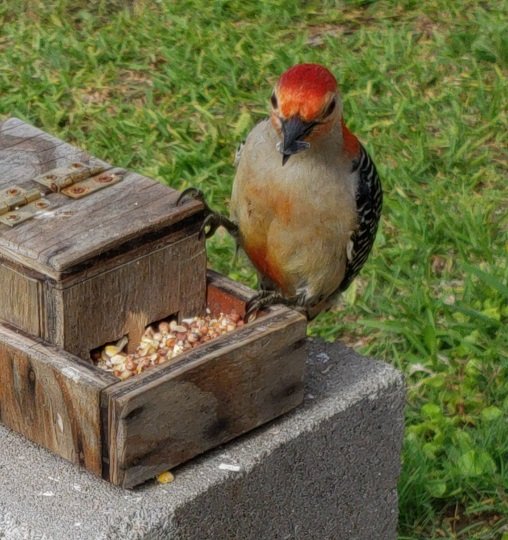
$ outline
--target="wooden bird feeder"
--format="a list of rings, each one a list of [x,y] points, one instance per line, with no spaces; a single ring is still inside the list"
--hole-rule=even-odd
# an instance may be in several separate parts
[[[176,207],[179,192],[133,172],[114,167],[19,120],[0,121],[0,422],[35,442],[123,488],[132,487],[203,452],[252,429],[294,408],[303,400],[305,317],[283,306],[269,308],[254,321],[124,381],[93,365],[90,352],[127,335],[132,350],[149,324],[169,318],[178,319],[203,313],[207,305],[214,312],[234,310],[242,314],[253,291],[206,269],[206,247],[198,234],[203,218],[203,205],[195,200]]]

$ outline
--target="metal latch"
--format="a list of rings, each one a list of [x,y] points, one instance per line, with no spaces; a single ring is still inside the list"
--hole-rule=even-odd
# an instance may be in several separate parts
[[[8,188],[0,191],[0,222],[12,227],[33,217],[38,212],[44,210],[50,206],[49,200],[43,199],[40,191],[36,189],[27,190],[17,186],[12,186]]]
[[[114,184],[122,180],[124,172],[113,172],[105,171],[102,166],[87,165],[76,161],[67,167],[54,169],[43,174],[35,178],[34,180],[55,192],[60,192],[69,197],[75,199],[81,198],[89,194]]]

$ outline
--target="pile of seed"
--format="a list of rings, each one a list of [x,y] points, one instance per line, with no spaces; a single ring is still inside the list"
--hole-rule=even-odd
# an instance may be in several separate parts
[[[155,330],[151,325],[145,331],[139,345],[134,353],[128,354],[122,351],[127,344],[127,337],[122,338],[118,343],[105,346],[103,350],[92,356],[94,363],[100,368],[112,373],[119,378],[123,380],[140,373],[149,367],[157,365],[172,359],[182,353],[231,331],[244,324],[239,314],[234,311],[227,315],[222,313],[218,316],[212,316],[208,311],[204,317],[196,317],[189,319],[184,319],[180,324],[176,321],[160,322]]]

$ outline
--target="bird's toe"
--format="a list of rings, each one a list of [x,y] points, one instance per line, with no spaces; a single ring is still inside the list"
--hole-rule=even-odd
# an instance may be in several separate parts
[[[191,200],[197,200],[205,204],[205,200],[204,193],[199,189],[194,187],[190,187],[182,191],[178,198],[176,202],[176,206],[180,206]]]

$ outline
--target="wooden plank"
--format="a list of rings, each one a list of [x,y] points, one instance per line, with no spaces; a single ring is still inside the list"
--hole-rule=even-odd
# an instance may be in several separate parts
[[[2,124],[0,132],[0,188],[15,184],[26,189],[36,188],[45,193],[50,192],[34,182],[33,178],[41,172],[75,161],[90,162],[90,156],[85,152],[16,119],[11,119]],[[41,221],[48,222],[55,221],[54,217],[59,216],[64,219],[69,215],[66,211],[62,211],[62,206],[68,205],[69,199],[63,195],[51,193],[48,197],[51,204],[51,210],[30,221],[11,229],[5,225],[0,224],[0,253],[14,261],[32,268],[33,253],[24,245],[23,238],[32,236],[34,244],[41,241],[40,230]],[[94,159],[92,163],[99,163],[107,167],[106,163]],[[54,236],[56,226],[50,225]],[[33,231],[31,236],[29,230]],[[9,125],[9,129],[4,128]]]
[[[10,121],[4,122],[10,126],[8,130],[0,129],[0,189],[4,186],[14,183],[21,184],[26,184],[32,187],[36,186],[30,182],[33,177],[42,172],[52,169],[66,163],[74,161],[87,161],[90,157],[86,152],[62,141],[57,138],[47,134],[31,125],[23,123],[17,119],[13,126]]]
[[[102,452],[100,406],[100,392],[115,381],[108,373],[102,373],[64,351],[43,344],[16,332],[4,325],[0,325],[0,421],[8,427],[74,463],[79,464],[98,475],[102,475]]]
[[[183,355],[181,360],[168,366],[161,365],[132,379],[118,384],[105,390],[103,402],[108,404],[109,444],[109,480],[118,485],[132,487],[207,450],[242,434],[292,409],[302,401],[305,358],[304,345],[306,322],[304,317],[287,308],[279,307],[266,315],[234,332]]]
[[[23,125],[28,125],[22,120],[18,118],[14,117],[9,117],[11,118],[5,118],[4,120],[0,120],[0,134],[8,133],[10,131],[18,126]]]
[[[38,262],[62,273],[76,264],[130,240],[176,223],[194,214],[202,208],[198,202],[179,207],[174,206],[180,193],[135,173],[128,173],[122,182],[104,190],[72,203],[73,214],[65,221],[66,226],[57,239],[49,237],[49,228],[42,229],[41,233],[47,242],[32,246],[33,253],[37,255]],[[80,242],[74,242],[77,231],[80,235]]]
[[[178,276],[179,286],[178,313],[181,318],[191,317],[205,313],[206,306],[207,270],[207,259],[205,243],[205,239],[198,240],[201,223],[198,222],[196,231],[193,242],[186,242],[182,247],[182,255],[178,261]]]
[[[0,262],[0,281],[2,292],[2,299],[0,302],[0,319],[15,325],[18,327],[35,336],[39,336],[41,325],[42,293],[42,286],[39,280],[30,277],[11,268]]]
[[[190,306],[203,313],[206,296],[206,255],[204,243],[197,240],[198,230],[193,234],[141,256],[131,252],[129,260],[122,265],[78,283],[61,291],[54,289],[52,295],[61,296],[61,308],[56,310],[57,315],[53,330],[44,338],[83,358],[88,358],[91,350],[128,334],[130,346],[136,347],[147,325],[179,312]],[[192,281],[187,280],[181,269],[193,275]]]
[[[30,267],[59,281],[74,266],[106,251],[115,249],[133,239],[148,235],[155,231],[168,227],[196,214],[201,208],[200,203],[190,203],[175,210],[175,203],[179,193],[133,173],[128,173],[122,182],[80,200],[73,201],[71,207],[61,194],[52,194],[47,197],[51,203],[50,211],[12,229],[5,227],[0,238],[0,252],[13,261]]]
[[[178,207],[174,206],[179,192],[135,173],[128,173],[120,183],[76,201],[71,201],[61,194],[49,194],[51,210],[14,228],[0,225],[0,254],[12,261],[34,269],[54,279],[59,279],[75,265],[140,236],[147,235],[199,213],[203,205],[195,200]],[[0,186],[16,184],[27,188],[39,186],[32,181],[34,177],[58,166],[63,166],[74,160],[88,161],[91,157],[81,150],[65,143],[31,126],[17,122],[6,131],[0,131]],[[111,166],[93,157],[93,162],[101,163],[107,167]],[[1,126],[10,125],[10,121],[6,121]]]
[[[52,150],[58,142],[52,138],[45,138],[42,131],[30,125],[21,123],[8,131],[4,131],[0,132],[0,151],[13,156],[13,150],[18,151],[38,152],[44,149]]]
[[[209,285],[207,303],[212,312],[221,310],[224,303],[234,302],[234,308],[239,314],[244,315],[245,303],[256,293],[252,289],[241,283],[234,281],[215,271],[207,269],[207,281]]]
[[[0,121],[0,135],[8,133],[8,132],[16,127],[21,124],[23,124],[23,121],[17,118],[13,117]]]
[[[49,278],[43,274],[32,271],[31,274],[46,280],[59,289],[64,289],[125,264],[134,258],[138,258],[161,249],[167,245],[179,242],[184,239],[197,234],[201,226],[201,221],[192,217],[170,226],[139,237],[135,237],[114,249],[106,251],[77,264],[59,276],[58,280]],[[12,263],[13,268],[20,268],[18,264]],[[204,246],[204,241],[200,241],[198,245]],[[3,262],[8,265],[7,261]]]

